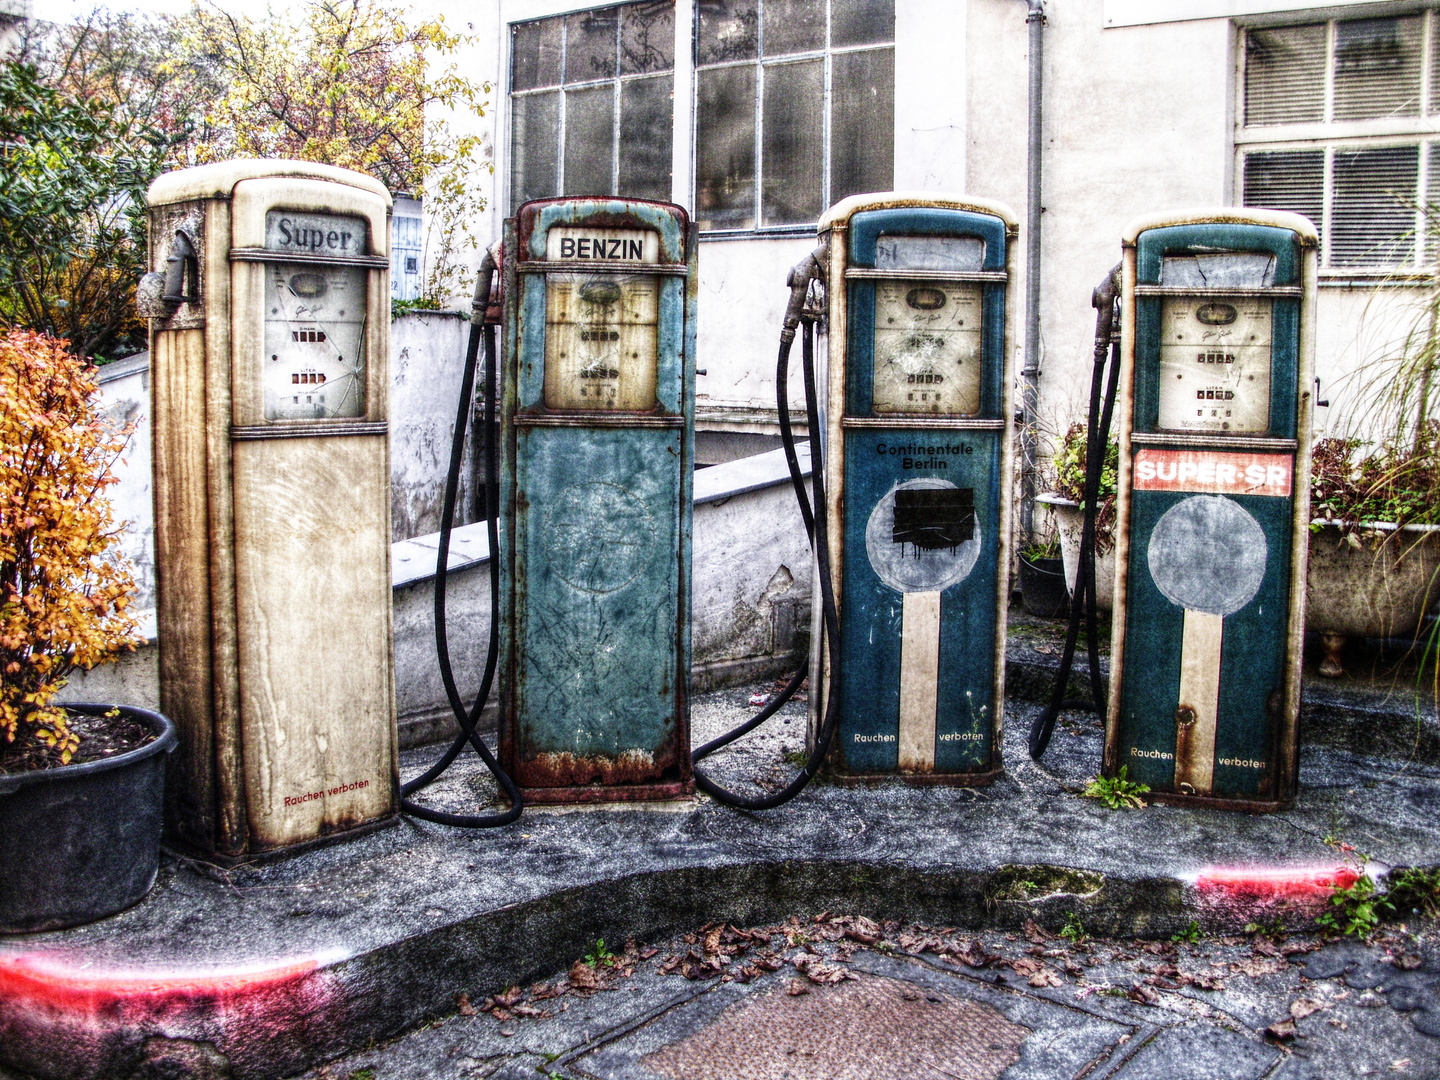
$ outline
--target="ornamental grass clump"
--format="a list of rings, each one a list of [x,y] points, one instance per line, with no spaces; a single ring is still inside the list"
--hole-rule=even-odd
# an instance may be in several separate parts
[[[134,428],[107,423],[96,409],[96,369],[69,353],[66,341],[29,331],[9,330],[0,335],[0,681],[0,773],[69,764],[81,741],[54,698],[76,667],[88,669],[136,646],[136,623],[125,610],[135,582],[115,550],[120,537],[105,490],[118,481],[111,470]]]

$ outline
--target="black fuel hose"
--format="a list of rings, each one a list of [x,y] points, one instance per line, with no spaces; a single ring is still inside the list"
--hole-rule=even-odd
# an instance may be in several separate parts
[[[490,693],[498,663],[499,609],[498,472],[495,415],[497,395],[497,370],[494,326],[484,324],[496,262],[488,251],[481,263],[472,304],[473,312],[443,502],[434,591],[434,612],[437,658],[448,700],[461,730],[443,756],[421,775],[400,786],[400,804],[405,813],[425,820],[461,828],[486,828],[510,824],[521,816],[524,800],[510,776],[504,771],[475,728]],[[472,400],[480,342],[483,337],[485,354],[483,432],[486,478],[485,504],[489,550],[490,590],[490,638],[480,689],[472,707],[465,706],[454,677],[449,656],[446,614],[447,565],[466,433],[473,408]],[[473,747],[512,803],[506,812],[483,815],[454,814],[425,807],[408,798],[434,782],[452,764],[467,744]]]
[[[1074,591],[1072,595],[1066,639],[1050,703],[1032,725],[1028,747],[1033,760],[1040,760],[1049,744],[1060,712],[1072,708],[1104,713],[1108,697],[1099,664],[1098,620],[1095,565],[1096,529],[1099,507],[1099,487],[1117,393],[1120,358],[1118,326],[1122,269],[1117,264],[1094,291],[1091,298],[1097,314],[1089,411],[1087,418],[1087,444],[1082,531]],[[1091,700],[1065,698],[1074,661],[1082,611],[1085,618],[1091,692]]]
[[[839,641],[839,624],[833,589],[828,545],[819,414],[814,365],[814,318],[802,312],[810,281],[818,275],[820,265],[813,254],[791,273],[792,294],[777,360],[777,406],[782,440],[794,490],[817,563],[816,572],[822,599],[821,656],[827,639],[832,644]],[[783,788],[764,797],[743,796],[722,787],[695,768],[696,786],[717,801],[739,809],[752,810],[770,809],[789,801],[809,784],[827,755],[838,725],[839,667],[833,664],[824,717],[813,749],[800,773]],[[793,437],[787,391],[789,357],[797,326],[802,323],[802,357],[810,447],[812,496],[806,492]],[[808,664],[804,664],[758,714],[721,736],[692,751],[692,765],[752,731],[775,714],[795,694],[807,675]]]

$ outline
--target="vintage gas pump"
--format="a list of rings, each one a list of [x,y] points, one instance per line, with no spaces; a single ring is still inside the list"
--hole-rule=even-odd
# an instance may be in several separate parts
[[[1161,799],[1202,801],[1242,809],[1272,809],[1293,800],[1297,783],[1297,735],[1307,552],[1317,236],[1309,220],[1286,212],[1227,210],[1150,216],[1131,223],[1124,236],[1117,570],[1104,771],[1148,784]]]
[[[506,225],[500,469],[504,530],[500,593],[501,761],[529,802],[669,798],[692,790],[688,729],[689,621],[697,235],[684,210],[670,204],[614,199],[554,199],[525,203]]]
[[[154,401],[154,478],[161,706],[181,731],[167,786],[168,828],[175,840],[208,854],[237,858],[375,824],[395,814],[397,793],[389,560],[388,371],[388,191],[373,179],[351,171],[303,162],[239,160],[167,173],[149,187],[150,272],[140,284],[140,310],[149,317]]]
[[[828,356],[825,476],[829,547],[840,621],[839,642],[815,658],[810,683],[839,668],[838,701],[837,772],[855,775],[900,774],[937,783],[985,783],[999,775],[1011,500],[1012,352],[1007,304],[1015,218],[1001,203],[926,193],[853,196],[832,207],[819,222],[822,245],[828,245]]]

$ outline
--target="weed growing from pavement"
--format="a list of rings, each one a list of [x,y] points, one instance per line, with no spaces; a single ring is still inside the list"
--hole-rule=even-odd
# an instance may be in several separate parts
[[[1097,799],[1110,809],[1118,810],[1130,807],[1140,808],[1145,805],[1142,796],[1150,791],[1149,785],[1128,780],[1128,766],[1121,766],[1117,776],[1112,778],[1097,777],[1089,782],[1082,793],[1084,797]]]
[[[1405,914],[1414,914],[1426,918],[1440,918],[1440,867],[1422,868],[1406,867],[1396,869],[1390,876],[1385,899],[1393,912]]]
[[[1084,943],[1088,936],[1077,913],[1072,911],[1067,913],[1066,922],[1059,933],[1060,937],[1065,939],[1076,945]]]
[[[1351,885],[1344,887],[1335,884],[1329,900],[1331,907],[1316,918],[1316,922],[1326,934],[1353,935],[1364,938],[1380,926],[1383,909],[1392,905],[1381,895],[1377,895],[1374,880],[1362,873]]]
[[[615,954],[607,948],[603,939],[597,939],[591,951],[587,953],[584,958],[586,963],[595,968],[603,966],[613,966],[615,959]]]
[[[1178,943],[1193,945],[1197,944],[1201,941],[1202,937],[1197,920],[1192,919],[1184,929],[1171,936],[1171,940]]]

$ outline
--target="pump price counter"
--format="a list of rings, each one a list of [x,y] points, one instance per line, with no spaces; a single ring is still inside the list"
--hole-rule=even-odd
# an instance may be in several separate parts
[[[505,547],[501,568],[501,760],[529,801],[583,801],[674,797],[692,789],[688,728],[690,557],[693,444],[696,236],[684,210],[673,205],[629,200],[556,199],[525,203],[506,225],[501,468]]]
[[[902,775],[931,783],[984,783],[999,774],[1010,516],[1012,376],[1007,293],[1016,220],[1000,203],[935,195],[890,193],[847,198],[825,214],[820,223],[821,244],[828,244],[827,511],[841,638],[828,655],[813,657],[812,685],[839,669],[838,773],[853,776]],[[821,710],[817,695],[812,695],[812,727]]]
[[[181,738],[167,778],[167,829],[172,841],[221,858],[238,858],[356,830],[394,817],[398,788],[391,633],[387,397],[389,327],[388,192],[376,180],[351,171],[303,162],[239,160],[172,172],[154,181],[148,193],[151,273],[140,283],[139,308],[150,320],[154,407],[155,512],[161,709],[177,723]]]
[[[1112,670],[1104,765],[1108,777],[1121,769],[1164,799],[1206,801],[1239,808],[1270,809],[1293,800],[1297,783],[1297,737],[1308,527],[1317,234],[1309,221],[1296,215],[1246,209],[1163,215],[1132,222],[1124,239],[1117,586],[1112,639]]]

